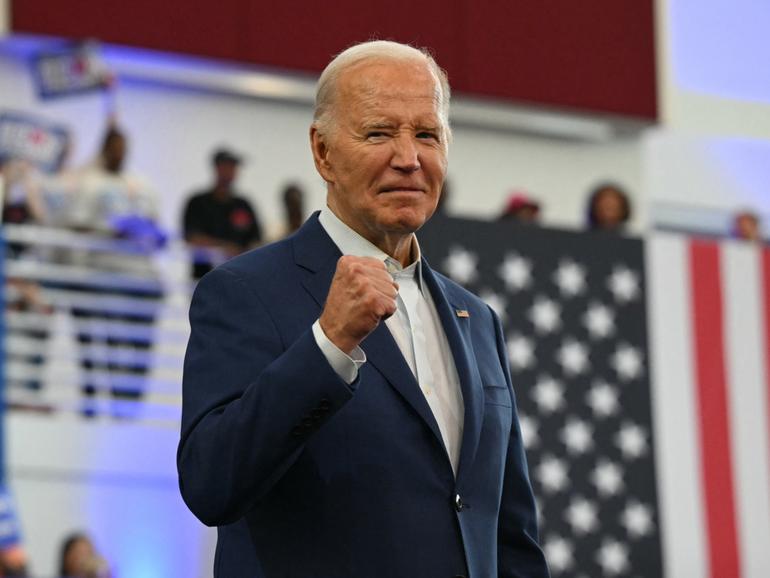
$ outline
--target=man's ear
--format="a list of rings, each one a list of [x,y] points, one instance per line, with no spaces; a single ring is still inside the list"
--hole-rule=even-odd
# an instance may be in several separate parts
[[[329,153],[329,149],[326,136],[321,134],[315,126],[310,126],[310,138],[311,148],[315,165],[318,172],[326,182],[334,182],[333,173],[328,157]]]

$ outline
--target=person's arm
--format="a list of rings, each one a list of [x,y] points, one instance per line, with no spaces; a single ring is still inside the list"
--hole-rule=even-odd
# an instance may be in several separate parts
[[[306,441],[353,395],[351,389],[333,370],[318,347],[310,327],[292,344],[283,343],[271,314],[249,286],[225,266],[206,275],[197,286],[190,311],[191,331],[184,367],[182,432],[177,458],[181,492],[191,511],[208,525],[222,525],[236,521],[261,500],[298,457]]]
[[[184,365],[182,432],[177,457],[181,493],[191,511],[208,525],[222,525],[238,520],[267,494],[299,457],[307,440],[352,397],[358,381],[349,384],[338,374],[318,344],[311,325],[292,343],[284,343],[275,316],[289,314],[269,308],[260,299],[255,288],[226,265],[204,276],[196,288],[190,311],[191,334]],[[348,355],[382,320],[395,312],[396,287],[382,262],[369,258],[341,257],[318,324],[326,338]]]
[[[493,313],[498,353],[512,400],[513,419],[507,452],[503,484],[503,490],[498,522],[498,577],[503,578],[548,578],[549,574],[544,555],[538,543],[537,517],[534,497],[530,483],[520,428],[517,415],[516,400],[512,385],[502,327],[498,317]]]

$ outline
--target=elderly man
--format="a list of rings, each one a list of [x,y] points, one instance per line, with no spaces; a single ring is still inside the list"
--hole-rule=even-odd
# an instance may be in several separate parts
[[[197,288],[191,308],[192,332],[186,356],[182,434],[178,455],[181,491],[189,507],[204,523],[220,527],[214,575],[221,577],[371,578],[544,577],[549,574],[537,541],[535,506],[528,478],[500,323],[490,309],[477,298],[430,269],[422,258],[415,234],[436,208],[447,165],[449,88],[444,74],[429,55],[399,43],[377,41],[354,46],[336,57],[321,75],[310,139],[315,165],[328,186],[327,207],[288,239],[238,257],[205,276]]]

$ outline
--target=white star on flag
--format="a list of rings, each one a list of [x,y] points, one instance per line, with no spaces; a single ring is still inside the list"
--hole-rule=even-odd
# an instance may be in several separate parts
[[[507,350],[512,369],[516,370],[520,370],[531,366],[534,360],[534,346],[531,340],[519,334],[515,334],[507,337]]]
[[[622,303],[626,303],[636,298],[639,294],[640,289],[638,275],[626,267],[620,266],[614,268],[613,272],[610,276],[607,283],[610,290],[613,294],[617,302]]]
[[[565,511],[565,518],[572,528],[577,535],[590,533],[596,530],[598,526],[597,508],[595,504],[581,496],[574,497]]]
[[[595,339],[606,338],[615,332],[614,320],[614,316],[610,308],[594,301],[589,307],[583,318],[583,322],[589,333]]]
[[[534,447],[538,444],[539,440],[536,420],[527,415],[519,413],[519,421],[522,437],[522,439],[525,449],[530,449]]]
[[[639,350],[627,344],[620,344],[612,356],[611,361],[612,366],[621,378],[626,382],[639,377],[642,371],[642,360]]]
[[[597,417],[602,418],[610,417],[617,412],[619,407],[617,390],[608,384],[600,381],[596,381],[586,395],[586,403],[592,410]]]
[[[625,422],[616,436],[615,440],[617,445],[620,449],[626,459],[633,459],[641,457],[647,450],[647,446],[646,435],[644,429],[630,422]]]
[[[479,297],[488,305],[493,309],[500,319],[501,323],[504,324],[507,319],[507,315],[506,311],[507,303],[504,297],[490,290],[483,290],[479,293]]]
[[[616,576],[625,573],[628,569],[629,564],[628,555],[628,548],[623,544],[617,541],[610,539],[605,539],[596,556],[596,560],[602,568],[605,575]]]
[[[452,247],[447,257],[444,262],[444,268],[452,279],[461,284],[467,284],[473,282],[478,276],[477,270],[478,258],[475,254],[468,251],[460,247]]]
[[[574,376],[585,372],[589,368],[588,353],[587,348],[579,342],[573,339],[568,339],[563,342],[557,353],[557,358],[565,374],[569,376]]]
[[[570,297],[577,295],[583,292],[586,288],[585,273],[585,268],[570,259],[565,259],[560,262],[559,266],[554,275],[554,280],[563,295]]]
[[[529,318],[533,323],[538,333],[543,334],[551,333],[562,325],[560,317],[561,311],[559,305],[554,301],[542,296],[538,296],[530,310]]]
[[[543,543],[543,551],[546,557],[550,570],[555,573],[562,573],[571,569],[574,563],[573,548],[571,542],[559,536],[548,536]]]
[[[553,493],[561,491],[567,486],[568,478],[567,467],[565,461],[550,455],[545,455],[536,468],[535,475],[547,493]]]
[[[498,273],[500,277],[504,282],[507,289],[511,291],[517,291],[529,287],[532,279],[531,273],[532,269],[531,261],[515,253],[508,253],[498,269]]]
[[[574,417],[570,417],[561,432],[561,439],[566,446],[569,453],[574,454],[581,454],[586,452],[593,447],[593,430],[586,422]]]
[[[564,388],[560,383],[549,376],[545,375],[540,377],[531,391],[531,396],[537,405],[540,411],[544,413],[552,413],[560,409],[564,406]]]
[[[592,480],[600,495],[604,497],[612,496],[618,494],[624,487],[621,468],[617,465],[603,458],[599,463],[594,470],[592,474]]]
[[[651,509],[647,506],[635,501],[632,501],[628,503],[621,516],[621,524],[625,527],[628,532],[630,537],[635,538],[643,537],[649,534],[653,528]]]

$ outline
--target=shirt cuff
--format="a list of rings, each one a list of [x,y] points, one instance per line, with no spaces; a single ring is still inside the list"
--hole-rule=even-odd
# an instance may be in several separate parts
[[[331,366],[340,377],[349,385],[353,383],[357,378],[359,369],[366,361],[366,356],[363,350],[357,345],[348,355],[340,349],[326,336],[320,325],[320,320],[317,320],[312,327],[313,334],[317,344]]]

